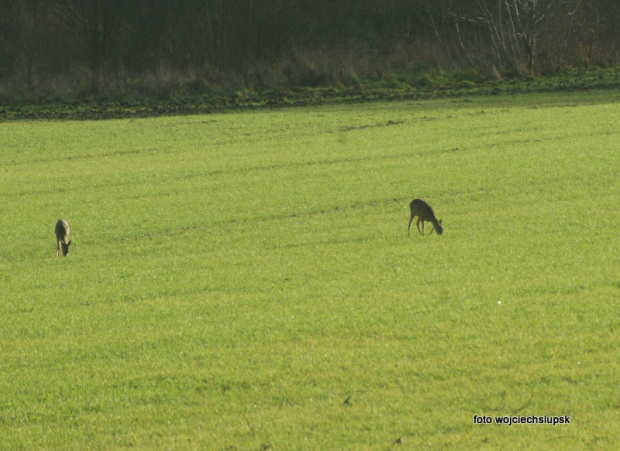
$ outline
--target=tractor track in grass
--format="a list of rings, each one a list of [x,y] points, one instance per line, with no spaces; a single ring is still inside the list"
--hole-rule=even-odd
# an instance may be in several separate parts
[[[143,233],[123,236],[116,239],[116,241],[121,241],[145,239],[151,239],[155,236],[175,237],[189,233],[200,231],[214,230],[219,228],[246,224],[263,223],[275,221],[287,221],[285,220],[319,217],[332,214],[336,214],[354,210],[357,210],[408,201],[409,197],[396,198],[390,197],[388,198],[378,199],[366,201],[362,201],[346,205],[339,205],[302,212],[275,214],[271,214],[255,217],[244,217],[232,218],[188,226],[175,229],[161,229],[154,233]]]

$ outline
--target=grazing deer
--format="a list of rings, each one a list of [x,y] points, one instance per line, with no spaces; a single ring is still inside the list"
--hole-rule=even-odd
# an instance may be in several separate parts
[[[431,206],[421,199],[414,199],[410,205],[411,215],[408,227],[408,236],[410,233],[410,228],[414,217],[418,217],[416,224],[420,233],[424,236],[424,223],[425,221],[433,223],[433,227],[429,233],[430,234],[435,228],[440,236],[443,232],[442,221],[437,219]],[[422,222],[422,227],[420,230],[420,222]]]
[[[69,252],[69,247],[71,243],[71,240],[67,241],[68,237],[70,231],[68,223],[64,220],[60,219],[56,224],[55,229],[55,233],[56,237],[57,245],[56,257],[58,257],[62,245],[63,256],[66,256]]]

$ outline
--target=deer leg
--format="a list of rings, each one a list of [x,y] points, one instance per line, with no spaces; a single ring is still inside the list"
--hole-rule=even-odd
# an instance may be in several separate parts
[[[416,224],[418,228],[418,229],[422,236],[424,236],[424,220],[423,222],[419,216]],[[420,222],[422,222],[422,227],[420,230]]]
[[[435,228],[434,224],[433,226],[432,224],[432,228],[430,232],[429,231],[429,235],[432,234],[432,233]]]
[[[414,218],[414,215],[411,215],[410,220],[408,226],[408,237],[410,234],[410,230],[411,224]]]
[[[59,257],[60,246],[60,242],[58,240],[57,242],[57,246],[56,257]]]

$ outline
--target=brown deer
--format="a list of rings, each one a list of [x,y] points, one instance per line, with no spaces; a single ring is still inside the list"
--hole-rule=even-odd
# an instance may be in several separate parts
[[[57,246],[56,256],[58,258],[61,247],[62,247],[63,256],[66,256],[69,252],[69,247],[71,243],[71,240],[67,241],[68,236],[70,232],[69,226],[67,221],[61,219],[56,222],[55,231]]]
[[[411,215],[408,227],[408,236],[410,233],[410,228],[414,217],[418,217],[416,224],[420,233],[424,236],[424,222],[430,222],[434,225],[429,234],[436,229],[440,236],[443,232],[442,221],[437,219],[431,206],[421,199],[414,199],[410,205]],[[422,222],[422,227],[420,230],[420,222]]]

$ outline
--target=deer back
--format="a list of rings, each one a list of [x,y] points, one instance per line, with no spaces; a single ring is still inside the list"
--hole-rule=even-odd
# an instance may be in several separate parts
[[[438,221],[431,206],[424,201],[420,199],[415,199],[410,203],[411,213],[412,216],[418,216],[421,220],[434,223]]]
[[[55,232],[57,240],[58,241],[62,242],[63,244],[67,244],[67,239],[70,232],[69,226],[67,222],[66,221],[61,219],[56,224],[55,228]]]

